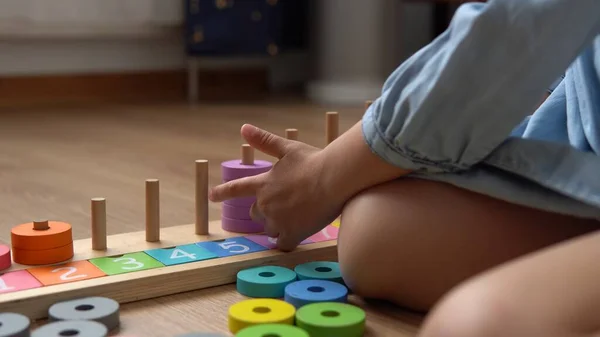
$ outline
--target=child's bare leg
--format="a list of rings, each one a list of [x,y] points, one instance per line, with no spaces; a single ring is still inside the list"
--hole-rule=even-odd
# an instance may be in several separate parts
[[[347,283],[356,293],[365,297],[388,299],[400,305],[417,310],[427,310],[449,290],[466,279],[491,267],[547,246],[600,228],[598,222],[561,216],[522,207],[473,193],[445,184],[421,180],[404,178],[372,188],[362,193],[349,202],[343,211],[338,246],[340,264]]]
[[[600,308],[600,231],[595,232],[551,247],[493,269],[464,283],[451,292],[433,311],[426,321],[419,337],[499,337],[503,336],[522,337],[600,337],[600,322],[598,315]]]

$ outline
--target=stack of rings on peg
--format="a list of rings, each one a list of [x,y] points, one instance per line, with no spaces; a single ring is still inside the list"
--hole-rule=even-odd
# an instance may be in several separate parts
[[[247,196],[224,201],[222,205],[222,229],[229,232],[246,233],[260,233],[264,231],[264,224],[251,220],[250,211],[252,205],[256,200],[255,196]],[[242,159],[226,161],[221,164],[221,171],[223,183],[245,177],[261,174],[269,171],[273,165],[271,162],[260,160],[255,160],[253,149],[247,143],[242,146]]]
[[[57,221],[40,220],[27,223],[21,224],[12,228],[11,233],[12,256],[15,263],[27,265],[41,265],[59,263],[71,259],[74,255],[72,228],[69,223]]]

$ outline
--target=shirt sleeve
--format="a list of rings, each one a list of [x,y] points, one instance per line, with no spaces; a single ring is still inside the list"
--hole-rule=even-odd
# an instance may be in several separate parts
[[[467,169],[479,162],[504,141],[525,117],[533,112],[544,93],[600,31],[600,0],[493,0],[486,3],[466,3],[458,8],[448,29],[440,36],[400,65],[385,82],[381,95],[367,110],[362,121],[364,137],[373,152],[394,165],[418,172],[454,172]]]

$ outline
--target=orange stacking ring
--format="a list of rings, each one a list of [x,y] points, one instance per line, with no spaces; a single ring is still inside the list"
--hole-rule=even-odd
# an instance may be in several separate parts
[[[41,265],[59,263],[68,260],[73,257],[73,243],[68,245],[56,248],[43,250],[26,250],[13,248],[12,255],[15,262],[26,265]]]
[[[26,223],[15,226],[11,231],[11,239],[13,255],[13,260],[17,263],[29,265],[51,264],[61,262],[70,259],[73,255],[73,249],[72,228],[70,224],[58,221],[48,221],[44,220]]]
[[[16,226],[11,231],[11,239],[13,248],[17,248],[29,250],[41,250],[55,248],[67,245],[72,242],[72,232],[71,225],[65,222],[51,221],[34,221]]]

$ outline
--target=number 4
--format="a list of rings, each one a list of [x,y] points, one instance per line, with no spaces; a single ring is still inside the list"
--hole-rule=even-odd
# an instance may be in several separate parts
[[[170,259],[182,258],[187,257],[192,260],[196,259],[196,255],[192,253],[188,253],[178,248],[175,248],[171,254],[170,257]]]

